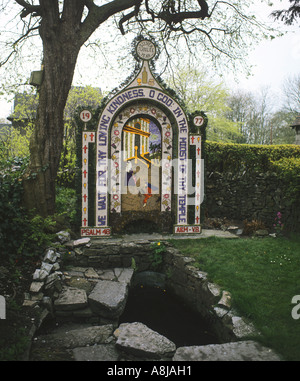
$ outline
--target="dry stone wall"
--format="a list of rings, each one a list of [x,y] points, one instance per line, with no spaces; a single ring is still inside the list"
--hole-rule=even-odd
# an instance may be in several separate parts
[[[205,192],[206,200],[205,204],[206,214],[210,217],[225,217],[228,219],[244,221],[260,220],[268,227],[272,229],[277,212],[281,212],[285,226],[288,230],[295,230],[300,222],[300,212],[296,202],[291,200],[287,195],[287,185],[282,182],[275,173],[271,172],[262,173],[256,172],[235,173],[229,172],[206,172],[206,185]]]

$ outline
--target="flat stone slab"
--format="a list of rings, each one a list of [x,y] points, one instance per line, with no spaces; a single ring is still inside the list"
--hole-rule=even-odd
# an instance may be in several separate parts
[[[88,297],[88,301],[91,308],[93,312],[103,317],[108,318],[114,319],[119,317],[122,313],[125,307],[127,299],[128,293],[128,288],[126,283],[104,280],[99,280],[96,285]]]
[[[145,325],[139,322],[135,322],[133,323],[124,323],[120,325],[118,329],[115,330],[114,335],[117,339],[116,343],[116,347],[130,354],[138,357],[142,357],[158,359],[168,357],[172,357],[176,349],[175,344],[167,338],[152,330]]]
[[[86,279],[82,277],[75,277],[73,276],[69,278],[71,279],[66,279],[65,282],[68,286],[84,290],[87,293],[91,292],[93,288],[93,284]]]
[[[87,278],[95,279],[99,279],[100,278],[97,272],[92,268],[89,268],[85,271],[84,276]]]
[[[88,306],[87,296],[86,292],[84,290],[72,287],[65,287],[62,291],[59,297],[59,298],[54,301],[54,309],[57,311],[71,311],[84,308]]]
[[[232,319],[233,328],[233,332],[238,339],[241,339],[252,334],[258,334],[253,324],[251,323],[246,323],[244,319],[241,317],[237,316],[233,316]]]
[[[39,293],[43,287],[44,286],[44,282],[32,282],[30,288],[30,292],[37,293]]]
[[[119,354],[117,350],[116,349],[114,344],[101,344],[99,345],[95,345],[91,347],[85,347],[77,348],[73,349],[73,353],[75,361],[118,361],[119,359]]]
[[[119,282],[122,282],[127,284],[130,285],[133,276],[134,270],[131,268],[117,268],[113,270],[115,271],[114,272],[117,277]]]
[[[35,342],[35,346],[40,346],[55,347],[72,349],[78,347],[93,346],[97,344],[102,344],[112,335],[113,331],[113,325],[107,324],[108,325],[98,326],[80,327],[75,329],[69,328],[63,329],[53,333],[39,336]]]
[[[181,347],[177,349],[172,361],[281,361],[280,357],[272,350],[263,346],[257,342],[251,341],[242,341],[238,342],[233,342],[222,344],[198,346]]]

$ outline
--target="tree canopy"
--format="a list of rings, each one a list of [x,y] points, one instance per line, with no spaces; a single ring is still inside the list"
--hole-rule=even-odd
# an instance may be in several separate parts
[[[53,1],[39,0],[26,1],[22,0],[0,0],[0,49],[0,73],[3,78],[9,74],[7,90],[9,90],[13,81],[22,84],[28,83],[29,73],[24,63],[31,62],[31,69],[44,59],[43,47],[41,43],[43,25],[45,25],[45,36],[55,35],[67,39],[69,27],[76,30],[76,44],[100,58],[97,63],[102,69],[116,60],[121,65],[119,58],[124,56],[124,51],[137,34],[141,33],[154,37],[161,47],[162,52],[161,56],[162,66],[174,63],[187,57],[198,60],[205,60],[217,66],[220,71],[230,64],[231,68],[246,66],[246,56],[249,48],[255,45],[258,39],[273,35],[274,31],[264,25],[255,15],[257,6],[254,1],[215,1],[193,0],[188,2],[181,0],[143,0],[114,0],[110,1],[58,0]],[[114,52],[111,56],[103,58],[102,52]],[[9,63],[12,70],[4,70],[5,63]],[[15,73],[21,73],[17,79]],[[46,19],[51,22],[46,26]],[[125,37],[119,38],[121,32]],[[27,76],[24,79],[24,70]]]

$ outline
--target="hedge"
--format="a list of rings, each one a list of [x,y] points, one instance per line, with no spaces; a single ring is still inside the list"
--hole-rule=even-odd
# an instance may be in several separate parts
[[[205,146],[205,160],[206,170],[209,172],[233,172],[256,171],[263,172],[277,170],[280,166],[280,164],[274,166],[274,163],[283,159],[300,159],[300,146],[294,145],[257,145],[237,144],[206,141]],[[281,164],[281,167],[286,169],[290,167],[285,161],[285,165]]]

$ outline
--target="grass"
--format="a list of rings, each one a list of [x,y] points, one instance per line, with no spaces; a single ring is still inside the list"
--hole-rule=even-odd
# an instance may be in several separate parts
[[[285,360],[293,361],[300,360],[300,320],[293,319],[291,312],[296,305],[291,303],[294,295],[300,295],[300,238],[295,237],[287,238],[282,237],[226,239],[212,237],[207,239],[191,240],[174,240],[171,244],[180,249],[182,253],[195,259],[195,266],[208,273],[209,280],[231,292],[233,299],[233,305],[239,312],[243,316],[250,318],[262,335],[257,339],[263,344],[272,348],[282,355]]]

